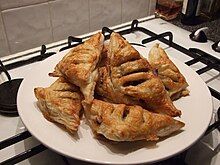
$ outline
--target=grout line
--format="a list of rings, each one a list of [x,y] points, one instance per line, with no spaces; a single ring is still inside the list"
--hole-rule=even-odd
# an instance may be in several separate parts
[[[5,23],[3,17],[2,10],[0,16],[1,14],[1,18],[0,19],[2,19],[3,28],[3,32],[4,32],[7,45],[9,53],[10,55],[12,53],[10,43],[9,45],[9,40],[7,35]]]
[[[149,7],[149,15],[153,15],[156,7],[156,3],[158,2],[153,2],[156,0],[150,0]],[[151,5],[154,4],[154,6]],[[153,7],[153,9],[150,8]],[[151,12],[152,10],[152,14]]]
[[[88,6],[89,10],[88,8],[89,12],[89,33],[91,30],[91,22],[90,17],[91,19],[90,15],[91,17],[90,11],[91,13],[90,8],[90,0],[88,0]]]
[[[155,10],[156,7],[156,2],[155,1],[153,2],[153,0],[150,0],[150,4],[149,4],[149,15],[153,15],[154,13],[153,11]],[[152,7],[154,8],[152,9]],[[154,7],[153,7],[154,6]]]
[[[49,14],[50,20],[50,25],[52,36],[52,42],[54,42],[55,41],[54,36],[53,26],[52,22],[52,18],[51,7],[51,3],[48,1]]]
[[[121,24],[122,22],[122,7],[123,9],[122,5],[122,3],[123,5],[122,0],[121,1]]]
[[[37,2],[30,4],[23,5],[9,8],[3,9],[0,11],[7,11],[8,9],[8,11],[16,9],[19,9],[31,6],[34,6],[46,3],[49,3],[49,1],[55,1],[53,0],[48,0],[44,2]]]

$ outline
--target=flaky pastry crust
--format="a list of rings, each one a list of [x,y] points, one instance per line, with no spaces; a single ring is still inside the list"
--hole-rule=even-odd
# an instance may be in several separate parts
[[[103,66],[98,69],[99,76],[95,90],[96,93],[100,96],[101,96],[102,100],[105,100],[109,102],[116,103],[123,103],[129,105],[144,105],[135,98],[131,96],[123,94],[123,93],[119,91],[115,88],[114,87],[111,80],[107,67]]]
[[[84,96],[86,102],[90,102],[93,98],[94,92],[94,90],[98,76],[97,65],[100,59],[100,55],[102,51],[103,47],[104,37],[100,32],[91,37],[82,44],[79,45],[73,48],[68,54],[64,56],[62,60],[56,65],[54,73],[50,73],[51,76],[55,76],[64,77],[69,81],[74,84],[80,87],[80,89]]]
[[[62,124],[69,132],[73,133],[77,131],[80,123],[80,115],[83,107],[85,116],[89,124],[95,135],[102,135],[109,140],[118,141],[157,140],[161,137],[167,136],[181,129],[184,125],[184,123],[174,119],[172,117],[181,115],[181,111],[177,110],[173,104],[164,86],[161,80],[154,71],[152,67],[147,60],[140,55],[138,51],[133,48],[127,41],[118,34],[113,32],[110,37],[110,43],[103,46],[104,38],[100,32],[96,34],[82,44],[72,49],[56,66],[54,72],[48,75],[59,77],[53,84],[46,88],[39,87],[34,89],[35,96],[38,100],[38,105],[45,118],[50,121]],[[173,65],[169,62],[169,67],[176,69]],[[95,94],[99,95],[95,97],[103,100],[94,99]]]
[[[154,67],[158,72],[158,74],[170,96],[172,100],[175,100],[183,96],[185,96],[189,94],[189,92],[186,88],[188,87],[188,82],[187,84],[186,80],[179,70],[175,65],[169,58],[165,51],[160,46],[159,48],[159,44],[155,44],[152,48],[149,53],[149,62],[153,68]]]
[[[80,125],[80,114],[82,110],[82,107],[81,102],[83,98],[83,97],[78,87],[72,84],[71,84],[63,78],[58,78],[51,86],[46,88],[38,87],[34,89],[34,91],[35,95],[38,100],[38,105],[42,113],[47,120],[58,123],[64,126],[69,132],[73,133],[78,130],[78,126]]]
[[[114,104],[94,99],[92,102],[91,107],[85,110],[87,118],[91,128],[95,134],[100,134],[110,140],[117,141],[127,141],[146,140],[150,140],[152,141],[157,140],[161,137],[167,136],[174,132],[180,130],[185,124],[167,115],[152,113],[146,110],[139,106],[128,106],[124,104]]]
[[[112,32],[110,39],[108,52],[110,73],[111,81],[116,91],[118,91],[126,95],[131,96],[138,100],[142,100],[146,103],[147,108],[156,112],[166,114],[172,116],[181,116],[181,111],[177,109],[173,104],[162,82],[158,76],[154,74],[153,70],[147,60],[142,57],[136,49],[135,49],[125,40],[117,33]]]

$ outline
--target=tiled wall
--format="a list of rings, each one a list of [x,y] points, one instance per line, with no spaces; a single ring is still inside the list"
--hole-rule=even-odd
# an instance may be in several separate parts
[[[0,57],[4,56],[39,46],[43,44],[51,43],[57,41],[67,38],[70,35],[78,35],[100,29],[104,26],[112,26],[135,19],[144,17],[153,14],[156,0],[0,0]]]

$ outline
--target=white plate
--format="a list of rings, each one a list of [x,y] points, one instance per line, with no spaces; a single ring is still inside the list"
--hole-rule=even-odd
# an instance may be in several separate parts
[[[175,106],[182,111],[182,116],[178,119],[184,122],[185,126],[182,132],[160,141],[156,143],[146,142],[137,142],[113,143],[105,142],[94,139],[91,131],[88,125],[86,125],[84,120],[82,121],[78,131],[77,136],[72,136],[56,125],[46,120],[41,113],[36,105],[36,99],[33,92],[35,87],[48,87],[55,79],[48,76],[48,73],[53,71],[54,67],[67,51],[65,51],[49,58],[42,62],[30,71],[32,72],[26,75],[19,89],[17,102],[19,114],[23,122],[31,134],[34,136],[46,146],[57,152],[67,156],[85,161],[107,164],[126,164],[147,163],[159,161],[172,156],[185,150],[198,140],[203,134],[207,128],[210,122],[212,114],[212,99],[209,91],[206,85],[200,77],[189,67],[175,59],[171,59],[177,66],[186,78],[186,79],[189,84],[190,96],[184,97],[174,102]],[[143,48],[138,47],[138,49],[146,58],[147,51]]]

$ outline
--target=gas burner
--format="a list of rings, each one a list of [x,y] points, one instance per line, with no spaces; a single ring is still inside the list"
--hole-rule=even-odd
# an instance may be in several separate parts
[[[3,64],[1,60],[0,59],[0,64],[3,71],[6,75],[8,79],[9,80],[5,82],[0,85],[0,113],[8,115],[18,115],[17,109],[17,105],[16,101],[17,97],[17,93],[20,85],[23,79],[11,79],[11,77],[10,75]]]
[[[0,113],[8,115],[18,115],[17,108],[16,97],[17,99],[17,93],[20,85],[23,79],[12,79],[14,80],[7,81],[1,84],[0,87]]]
[[[23,79],[11,79],[11,77],[9,73],[8,74],[8,70],[12,69],[29,64],[39,61],[41,61],[49,57],[54,54],[56,53],[54,52],[46,52],[46,47],[47,46],[43,45],[41,47],[40,55],[30,58],[26,60],[23,60],[9,64],[4,66],[1,60],[0,61],[0,73],[3,72],[6,74],[8,81],[4,82],[5,83],[0,84],[0,113],[5,115],[18,116],[16,98],[17,100],[17,93],[20,85]]]

